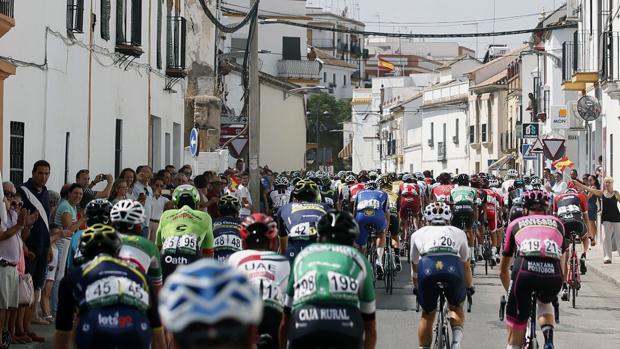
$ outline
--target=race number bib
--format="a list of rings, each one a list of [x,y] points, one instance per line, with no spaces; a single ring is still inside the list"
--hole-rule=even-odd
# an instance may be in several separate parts
[[[149,305],[149,296],[146,290],[140,285],[134,281],[124,277],[111,276],[106,278],[100,279],[87,286],[85,294],[85,300],[89,306],[105,306],[117,303],[122,303],[135,306],[141,309],[146,309]]]
[[[551,257],[559,258],[562,254],[561,248],[560,247],[556,241],[548,239],[544,239],[545,252],[546,256]]]
[[[307,237],[314,236],[317,234],[315,224],[313,223],[307,222],[303,222],[305,223],[300,223],[292,227],[289,232],[289,238]]]
[[[575,205],[571,204],[572,205],[561,206],[563,207],[558,207],[557,214],[559,216],[566,216],[571,215],[571,216],[575,214],[581,213],[581,211],[579,207]]]
[[[357,206],[357,210],[360,211],[364,210],[365,211],[369,209],[376,210],[380,208],[381,204],[378,200],[374,199],[370,199],[372,200],[366,200],[359,202]]]
[[[264,301],[270,301],[281,305],[283,301],[283,298],[280,290],[271,280],[265,279],[256,279],[252,281],[258,286],[261,291],[262,295]]]
[[[317,291],[316,278],[316,270],[312,270],[303,275],[297,282],[296,281],[294,287],[295,289],[294,294],[294,298],[298,299],[312,295]]]
[[[242,245],[242,241],[240,237],[234,234],[223,234],[214,239],[214,249],[222,249],[224,248],[236,250],[240,250]]]
[[[192,254],[196,254],[198,250],[198,239],[196,235],[190,234],[186,234],[182,235],[169,237],[164,240],[162,251],[165,253],[173,253],[178,251]]]
[[[528,256],[539,256],[541,253],[541,241],[538,239],[527,239],[522,241],[519,247],[519,250],[523,255]]]
[[[335,272],[329,271],[328,274],[330,293],[344,293],[357,294],[359,286],[358,280],[348,276]]]

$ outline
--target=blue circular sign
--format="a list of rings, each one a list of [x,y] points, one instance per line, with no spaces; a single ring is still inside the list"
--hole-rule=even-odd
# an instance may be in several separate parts
[[[190,152],[195,158],[198,154],[198,148],[199,150],[198,141],[198,131],[196,128],[192,128],[191,133],[190,131],[189,148]]]

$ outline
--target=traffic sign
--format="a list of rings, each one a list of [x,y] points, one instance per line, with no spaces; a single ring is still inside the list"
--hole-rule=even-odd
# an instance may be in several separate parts
[[[523,138],[538,138],[539,134],[539,124],[537,123],[524,123],[523,126]]]
[[[544,148],[540,140],[540,139],[537,138],[533,144],[531,145],[530,152],[537,154],[542,153],[543,153]]]
[[[565,151],[565,145],[564,147],[565,140],[563,139],[547,138],[549,139],[543,139],[542,141],[544,149],[543,150],[545,157],[551,160],[556,160],[561,158]]]
[[[198,136],[198,131],[196,128],[192,128],[191,132],[190,133],[190,137],[189,144],[190,144],[189,148],[191,155],[195,157],[198,156],[199,151]]]
[[[532,150],[532,145],[530,144],[522,144],[522,154],[523,160],[536,160],[539,158],[538,157],[537,153],[533,153]]]

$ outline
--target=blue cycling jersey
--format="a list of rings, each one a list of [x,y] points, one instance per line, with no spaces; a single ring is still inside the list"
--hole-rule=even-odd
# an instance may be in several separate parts
[[[242,242],[240,235],[241,219],[233,217],[220,217],[213,220],[214,250],[214,258],[220,261],[226,261],[230,255],[243,249]]]
[[[315,242],[317,237],[316,224],[321,217],[325,214],[329,206],[323,203],[301,202],[288,203],[281,207],[277,215],[276,220],[278,224],[278,234],[283,237],[288,237],[288,249],[287,254],[292,262],[297,253],[307,246]]]
[[[383,215],[388,211],[388,197],[387,193],[381,190],[361,190],[357,195],[355,201],[355,206],[354,208],[356,213],[363,212],[366,216]]]
[[[80,265],[84,262],[83,258],[79,249],[79,245],[81,240],[81,236],[84,230],[80,230],[75,232],[70,241],[69,249],[67,255],[66,270],[70,270]]]

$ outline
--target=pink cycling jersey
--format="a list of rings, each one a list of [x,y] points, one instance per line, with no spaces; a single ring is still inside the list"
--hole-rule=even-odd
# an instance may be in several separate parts
[[[545,215],[531,215],[518,218],[511,222],[507,227],[503,251],[503,255],[509,257],[513,256],[516,248],[519,257],[538,257],[555,259],[559,259],[567,247],[564,238],[564,229],[563,225],[559,219],[553,216]]]

